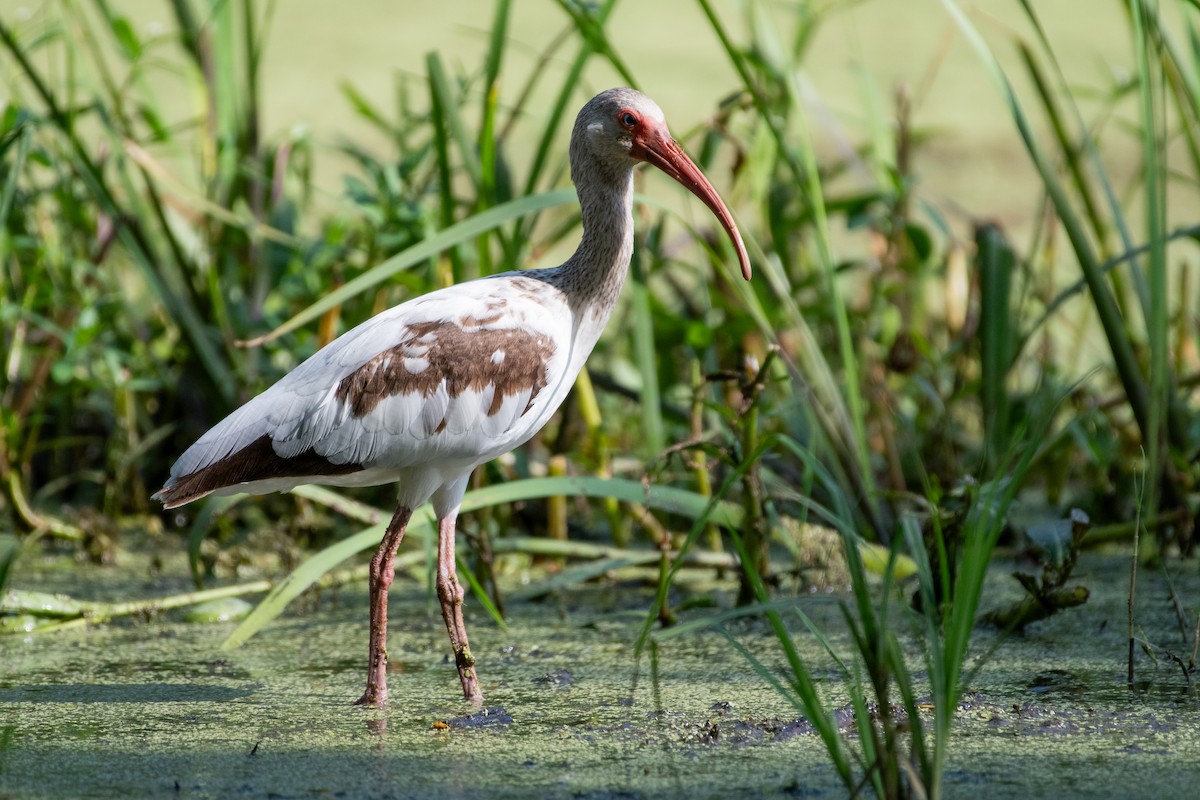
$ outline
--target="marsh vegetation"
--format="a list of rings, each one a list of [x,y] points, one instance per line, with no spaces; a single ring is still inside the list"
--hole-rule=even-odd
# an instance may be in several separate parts
[[[432,39],[392,84],[339,81],[337,53],[296,54],[301,11],[290,4],[188,0],[134,3],[50,1],[0,12],[5,102],[0,111],[0,321],[5,367],[0,379],[0,624],[26,635],[0,640],[5,651],[132,614],[142,618],[225,594],[252,598],[256,608],[226,634],[228,647],[268,630],[289,607],[357,583],[393,506],[389,487],[215,499],[186,514],[160,512],[150,500],[176,455],[220,419],[352,324],[430,289],[516,267],[555,264],[579,234],[564,145],[576,109],[598,88],[625,83],[659,98],[681,142],[733,207],[759,277],[745,285],[707,218],[661,183],[638,199],[636,253],[620,308],[562,412],[530,445],[477,471],[463,511],[470,613],[504,631],[507,605],[625,582],[647,589],[637,623],[624,629],[633,672],[670,661],[668,642],[714,636],[741,671],[806,719],[837,785],[883,797],[942,796],[964,694],[986,658],[1004,661],[1008,633],[1077,612],[1097,579],[1076,567],[1093,547],[1115,547],[1166,587],[1151,599],[1129,587],[1136,613],[1173,614],[1177,633],[1122,618],[1116,687],[1164,684],[1181,690],[1180,713],[1196,713],[1193,684],[1200,617],[1193,532],[1199,440],[1196,260],[1200,212],[1200,13],[1192,2],[1059,3],[1045,9],[1026,2],[697,3],[647,23],[621,2],[497,2],[470,25],[470,47],[449,52]],[[97,596],[66,578],[38,586],[46,558],[78,559],[80,575],[149,552],[187,554],[188,590]],[[417,515],[399,563],[418,586],[428,580],[429,517]],[[316,108],[293,85],[317,59],[341,98]],[[389,11],[363,3],[351,37],[384,38]],[[675,62],[677,43],[648,56],[648,35],[672,25],[697,52]],[[916,61],[909,82],[886,80],[885,59]],[[27,731],[0,719],[0,759]],[[1019,577],[997,589],[996,547]],[[1072,29],[1082,13],[1096,18],[1089,48]],[[295,75],[270,60],[276,48],[294,55]],[[684,587],[698,572],[717,583],[699,594]],[[839,38],[860,50],[836,60]]]

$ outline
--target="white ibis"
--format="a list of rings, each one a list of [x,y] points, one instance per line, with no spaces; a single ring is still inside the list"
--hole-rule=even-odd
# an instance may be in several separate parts
[[[281,491],[306,483],[358,486],[398,483],[398,506],[370,565],[370,641],[366,690],[356,704],[381,707],[387,704],[386,647],[388,591],[394,575],[393,560],[413,510],[430,499],[439,522],[437,592],[466,701],[483,702],[462,613],[463,592],[456,575],[455,522],[470,475],[476,467],[528,441],[548,421],[566,397],[611,314],[628,271],[633,245],[633,169],[639,161],[653,164],[694,193],[710,208],[733,241],[744,277],[750,278],[750,263],[738,229],[715,189],[669,134],[662,112],[651,99],[629,88],[602,92],[585,105],[575,121],[570,146],[571,173],[581,205],[583,234],[578,250],[560,267],[504,273],[437,290],[385,311],[342,335],[206,433],[180,457],[157,497],[168,510],[208,495]]]

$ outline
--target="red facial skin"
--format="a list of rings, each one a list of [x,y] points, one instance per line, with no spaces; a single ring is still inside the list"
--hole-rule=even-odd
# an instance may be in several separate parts
[[[640,113],[631,109],[623,109],[617,113],[617,123],[632,134],[631,156],[655,166],[685,187],[705,203],[721,223],[734,245],[743,276],[748,281],[751,277],[751,266],[741,235],[730,213],[721,198],[701,171],[670,135],[665,126],[653,120],[644,118]]]

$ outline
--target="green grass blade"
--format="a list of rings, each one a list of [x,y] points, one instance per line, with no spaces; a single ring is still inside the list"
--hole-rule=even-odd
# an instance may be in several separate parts
[[[6,150],[16,142],[16,147],[11,162],[7,167],[9,176],[0,187],[0,220],[7,220],[12,207],[19,183],[16,177],[23,174],[33,141],[33,127],[26,125],[21,125],[10,131],[4,131],[4,137],[0,142],[0,157],[7,156]],[[0,238],[9,236],[7,228],[0,227]]]
[[[21,549],[20,541],[8,534],[0,534],[0,596],[1,596]]]
[[[190,0],[170,0],[170,4],[173,10],[178,28],[179,36],[185,51],[194,61],[197,69],[203,69],[203,56],[201,50],[201,40],[204,34],[203,28],[197,21],[192,11]]]
[[[568,105],[578,90],[584,68],[589,60],[595,53],[595,49],[586,38],[581,40],[579,51],[564,74],[561,85],[544,123],[541,135],[536,146],[523,193],[528,194],[533,192],[545,169],[559,126],[568,113]],[[602,29],[618,0],[608,0],[594,11],[594,24]],[[528,224],[531,230],[533,220]]]
[[[715,524],[736,527],[743,524],[744,512],[739,505],[726,501],[711,502],[709,498],[691,491],[670,486],[646,485],[639,481],[591,476],[565,476],[517,480],[476,489],[466,493],[461,509],[465,513],[500,504],[556,496],[567,496],[616,499],[622,502],[638,504],[667,513],[694,519],[709,515]],[[345,502],[336,493],[320,486],[299,486],[292,493],[319,502]],[[376,511],[379,519],[390,518],[391,512]],[[501,547],[499,540],[492,546]]]
[[[1148,4],[1143,0],[1132,0],[1131,9],[1134,25],[1134,47],[1139,77],[1139,99],[1143,168],[1143,184],[1146,196],[1146,234],[1150,247],[1147,266],[1149,289],[1149,311],[1146,331],[1150,352],[1150,391],[1147,427],[1143,432],[1149,463],[1145,493],[1147,500],[1146,514],[1151,517],[1156,513],[1165,454],[1167,413],[1171,399],[1171,376],[1169,358],[1166,240],[1166,146],[1161,132],[1166,130],[1165,89],[1161,70],[1151,63],[1150,48],[1155,46],[1150,28],[1156,24],[1157,4]]]
[[[207,55],[204,74],[211,81],[207,86],[209,106],[214,117],[217,152],[217,169],[211,195],[223,206],[231,201],[241,159],[241,140],[242,114],[239,104],[243,99],[237,76],[237,46],[235,34],[235,15],[237,8],[233,2],[218,2],[210,4],[205,39]]]
[[[467,129],[461,115],[461,107],[451,88],[439,55],[435,51],[427,54],[426,63],[431,90],[437,102],[437,111],[443,118],[451,140],[457,147],[463,165],[476,193],[481,193],[483,180],[475,140],[467,133]]]
[[[749,663],[754,671],[784,699],[790,703],[799,711],[807,715],[808,711],[795,692],[781,681],[774,671],[770,669],[748,648],[741,643],[726,629],[718,626],[717,632],[722,635],[731,646]],[[824,735],[824,730],[820,731]]]
[[[456,559],[457,572],[462,576],[471,592],[489,616],[501,630],[507,632],[509,629],[501,613],[485,589],[480,583],[474,572],[464,558],[460,554]]]
[[[326,548],[308,559],[273,587],[267,595],[223,642],[220,649],[231,649],[240,646],[278,616],[290,602],[309,588],[324,575],[336,566],[382,538],[388,523],[384,522],[370,527],[347,539]],[[406,534],[422,538],[433,536],[434,524],[428,513],[414,514]]]
[[[444,229],[450,229],[455,225],[456,207],[450,152],[448,122],[450,113],[447,106],[453,103],[448,90],[438,55],[430,52],[426,58],[430,99],[430,115],[432,123],[438,190],[439,225]],[[455,281],[462,281],[465,276],[463,259],[458,244],[446,248]],[[435,286],[441,276],[435,271]]]
[[[565,588],[583,583],[627,567],[642,566],[653,563],[661,558],[661,552],[648,550],[633,556],[623,556],[608,558],[603,558],[558,572],[548,579],[532,583],[506,595],[515,600],[526,600],[544,596]]]
[[[314,484],[301,485],[292,491],[294,495],[313,501],[349,518],[370,525],[374,525],[389,519],[391,512],[385,511],[345,496],[330,488]]]
[[[648,459],[654,459],[665,447],[666,435],[662,412],[658,366],[658,350],[655,342],[653,312],[647,278],[645,247],[637,247],[634,254],[630,278],[630,309],[634,360],[641,380],[640,389],[640,403],[642,426],[642,440],[641,453]]]
[[[671,487],[646,486],[636,481],[581,476],[531,479],[495,485],[468,492],[461,507],[462,513],[500,504],[559,495],[599,498],[614,497],[625,502],[638,503],[654,509],[693,518],[709,515],[718,524],[737,527],[741,522],[743,513],[740,507],[730,503],[712,502],[700,495]],[[277,584],[221,645],[224,649],[240,646],[281,613],[291,601],[305,591],[319,578],[347,559],[379,544],[388,522],[384,521],[367,528],[313,555]],[[430,540],[434,533],[435,526],[431,507],[427,504],[414,512],[405,539]],[[313,491],[314,487],[299,487],[295,493],[314,499],[328,498],[328,490]]]
[[[479,156],[481,175],[480,197],[481,203],[477,210],[491,206],[496,202],[497,154],[496,122],[499,87],[499,77],[507,40],[507,32],[511,9],[511,0],[498,0],[495,6],[484,69],[484,87],[481,119],[476,145]],[[488,274],[492,271],[484,266],[482,274]],[[481,256],[485,256],[486,248],[481,246]]]
[[[127,224],[118,225],[118,236],[152,292],[162,303],[168,315],[177,320],[199,357],[214,387],[228,398],[232,398],[236,382],[229,362],[213,343],[198,311],[187,292],[187,282],[180,268],[180,251],[168,233],[168,243],[172,245],[175,258],[160,258],[145,232],[117,201],[102,172],[78,135],[72,116],[66,113],[57,98],[7,26],[0,20],[0,42],[20,66],[23,73],[47,108],[50,120],[66,139],[69,146],[71,160],[77,175],[98,206],[113,220],[129,220]],[[161,204],[154,198],[156,211],[161,212]],[[166,231],[165,220],[160,215],[159,220]]]
[[[589,46],[583,44],[566,77],[547,116],[535,149],[531,166],[526,179],[524,193],[529,194],[534,191],[545,170],[551,150],[555,144],[558,128],[567,113],[568,106],[577,88],[577,83],[585,65],[593,52]],[[532,220],[527,227],[532,228]]]
[[[802,123],[799,128],[804,133],[800,146],[807,178],[807,198],[812,205],[818,261],[822,269],[827,297],[832,301],[842,369],[842,392],[850,426],[846,434],[856,460],[854,473],[857,480],[861,482],[862,502],[877,508],[877,495],[866,426],[866,410],[859,376],[861,371],[846,305],[836,279],[837,264],[833,256],[829,224],[825,207],[824,192],[816,162],[815,148],[807,137],[808,125]],[[886,539],[889,534],[884,526],[879,526],[879,510],[875,512],[877,534]],[[793,80],[789,85],[792,89],[795,107],[799,108],[799,91]]]
[[[196,587],[200,588],[202,584],[202,573],[200,560],[202,543],[210,531],[214,519],[240,501],[241,496],[210,497],[202,505],[200,511],[193,520],[189,530],[187,553],[189,568]]]
[[[1031,78],[1069,172],[1075,189],[1075,196],[1080,200],[1097,242],[1104,247],[1107,228],[1094,197],[1093,191],[1084,168],[1082,155],[1090,150],[1090,133],[1085,130],[1082,134],[1089,143],[1081,146],[1073,142],[1062,112],[1049,85],[1049,81],[1035,58],[1032,50],[1023,43],[1019,43],[1019,50],[1027,72]],[[1043,43],[1053,59],[1053,53],[1027,0],[1021,0],[1038,30]]]
[[[1038,15],[1029,0],[1020,0],[1021,5],[1037,33],[1043,52],[1054,70],[1058,88],[1071,112],[1079,143],[1071,142],[1064,130],[1060,135],[1057,108],[1030,50],[1023,45],[1020,49],[1024,60],[1042,100],[1042,104],[1055,132],[1063,155],[1076,187],[1076,194],[1092,224],[1099,247],[1106,255],[1110,255],[1103,236],[1106,227],[1099,217],[1099,210],[1093,206],[1091,192],[1082,167],[1080,155],[1084,155],[1104,194],[1114,228],[1120,236],[1126,252],[1134,249],[1133,239],[1122,208],[1097,148],[1094,136],[1074,99],[1070,86]],[[1144,314],[1148,314],[1148,293],[1142,272],[1135,267],[1132,272],[1135,288]],[[1117,288],[1120,301],[1119,282],[1114,275],[1109,277]]]
[[[660,578],[657,594],[645,618],[635,644],[635,653],[639,658],[650,638],[650,634],[654,624],[666,602],[669,589],[677,573],[684,563],[684,557],[708,526],[715,523],[714,513],[724,502],[724,498],[736,484],[743,480],[746,474],[774,443],[775,437],[770,435],[763,438],[756,449],[745,455],[744,460],[726,476],[718,490],[706,499],[705,508],[695,521],[684,540],[679,546],[677,554],[670,568]],[[741,522],[745,519],[745,513],[740,511]]]
[[[581,38],[586,41],[592,50],[604,56],[621,77],[627,87],[637,89],[638,83],[634,75],[613,47],[603,27],[601,18],[592,10],[590,5],[577,3],[570,0],[558,0],[560,6],[572,20]],[[616,4],[611,3],[605,9],[609,9]]]
[[[1083,227],[1050,161],[1044,154],[1007,77],[985,41],[954,0],[941,0],[995,83],[1007,105],[1019,133],[1068,236],[1088,286],[1113,357],[1115,367],[1143,436],[1150,432],[1149,405],[1150,393],[1139,367],[1131,340],[1118,306]]]
[[[986,444],[986,463],[993,466],[998,462],[1008,442],[1008,400],[1007,378],[1011,363],[1011,348],[1015,335],[1012,325],[1011,306],[1011,285],[1016,257],[1000,229],[994,225],[982,224],[976,228],[976,262],[980,283],[980,388]]]
[[[786,111],[772,106],[752,71],[749,58],[734,43],[727,28],[718,17],[709,0],[697,1],[738,74],[760,120],[775,141],[775,152],[812,207],[816,261],[820,267],[824,287],[833,310],[842,376],[841,384],[835,381],[821,346],[801,349],[805,362],[799,372],[816,390],[820,401],[812,409],[840,463],[840,472],[853,490],[869,522],[882,539],[891,528],[877,491],[866,436],[865,407],[859,378],[860,368],[844,301],[838,286],[823,190],[803,111],[802,91],[798,83],[799,66],[784,59],[781,45],[772,46],[775,60],[770,81],[780,81],[786,96]],[[797,58],[803,52],[807,34],[800,34],[792,51]],[[802,332],[807,331],[798,311],[789,315]],[[788,115],[799,120],[795,132],[785,126]],[[778,269],[778,276],[768,278],[772,284],[783,282],[783,271]],[[793,292],[776,290],[779,298],[791,297]],[[759,269],[772,266],[774,260],[767,258]],[[806,19],[805,27],[816,24],[814,20]],[[770,339],[776,338],[771,325]],[[738,291],[749,294],[744,286]]]
[[[791,636],[778,613],[769,609],[764,614],[783,650],[791,671],[792,683],[807,717],[817,730],[837,772],[847,786],[851,786],[852,776],[848,757],[834,719],[825,706],[812,675],[800,655]],[[731,529],[730,537],[758,603],[767,603],[769,597],[761,576],[754,568],[754,561],[746,551],[741,536]]]
[[[801,607],[813,604],[836,604],[841,601],[835,597],[810,596],[777,598],[764,603],[756,602],[685,620],[668,627],[657,630],[652,633],[652,638],[661,643],[676,638],[694,634],[703,630],[719,628],[729,622],[741,619],[762,616],[768,611],[794,611],[805,624],[809,631],[818,637],[829,654],[833,656],[840,669],[844,669],[845,665],[832,651],[827,640],[807,615],[802,612]]]

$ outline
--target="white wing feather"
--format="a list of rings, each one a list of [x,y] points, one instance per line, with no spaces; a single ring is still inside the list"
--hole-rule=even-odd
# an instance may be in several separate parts
[[[573,323],[559,291],[530,277],[529,271],[469,282],[427,294],[382,313],[352,329],[303,362],[281,380],[212,428],[181,456],[170,472],[174,478],[200,470],[268,435],[278,456],[293,457],[311,449],[335,464],[358,464],[368,469],[398,469],[441,459],[446,463],[481,463],[523,442],[539,430],[565,396],[575,378],[569,351]],[[410,338],[423,324],[486,320],[478,329],[519,329],[546,338],[557,345],[545,366],[547,383],[530,406],[531,389],[504,396],[497,413],[489,414],[495,395],[495,386],[465,390],[451,398],[444,380],[428,396],[417,392],[390,394],[362,416],[354,416],[350,404],[336,395],[342,381],[374,358]],[[408,352],[406,364],[418,364],[420,348]],[[503,314],[497,319],[497,303],[503,303]]]

